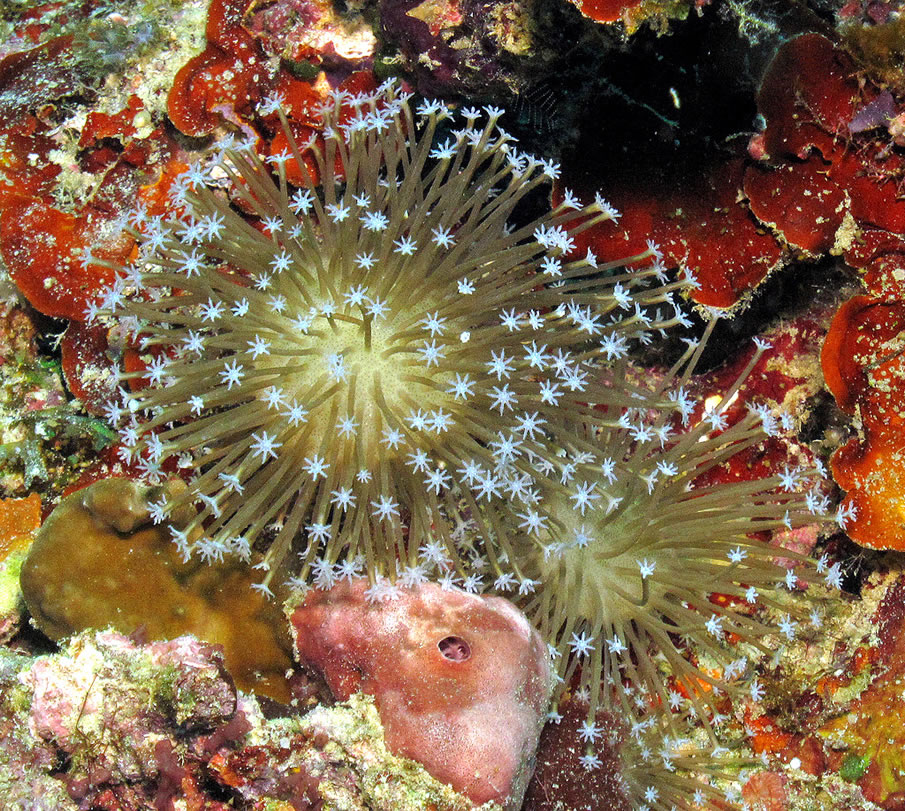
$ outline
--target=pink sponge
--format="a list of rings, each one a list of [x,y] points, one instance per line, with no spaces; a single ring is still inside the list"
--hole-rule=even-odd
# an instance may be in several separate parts
[[[479,596],[430,584],[398,589],[394,599],[372,602],[366,598],[367,580],[344,581],[329,590],[310,593],[290,615],[299,662],[321,674],[336,698],[342,701],[358,691],[375,696],[391,752],[421,762],[429,773],[477,803],[494,801],[510,809],[518,809],[528,781],[551,690],[551,671],[545,644],[521,612],[504,598]]]

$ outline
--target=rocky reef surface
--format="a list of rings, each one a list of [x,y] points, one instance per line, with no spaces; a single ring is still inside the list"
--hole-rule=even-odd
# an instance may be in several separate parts
[[[897,811],[905,807],[903,708],[905,335],[905,13],[893,0],[806,0],[800,3],[666,0],[209,0],[9,0],[0,11],[0,807],[20,809],[521,809],[536,811],[715,809]]]

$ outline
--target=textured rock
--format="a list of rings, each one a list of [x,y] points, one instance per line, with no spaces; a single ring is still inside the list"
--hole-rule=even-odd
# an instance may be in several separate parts
[[[191,730],[214,728],[228,720],[237,710],[236,688],[221,673],[222,658],[209,647],[189,637],[142,646],[116,632],[103,632],[93,636],[77,637],[69,646],[66,656],[41,657],[20,679],[31,695],[29,727],[35,738],[52,743],[68,756],[84,760],[86,750],[93,752],[93,769],[114,771],[123,779],[134,780],[156,776],[159,767],[156,761],[157,744],[166,738],[167,727]]]

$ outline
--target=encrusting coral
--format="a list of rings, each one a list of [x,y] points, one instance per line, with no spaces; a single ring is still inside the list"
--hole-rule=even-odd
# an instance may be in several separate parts
[[[168,526],[180,526],[193,511],[186,508],[172,515],[169,524],[153,526],[148,503],[168,492],[178,492],[186,486],[176,478],[161,486],[147,487],[122,477],[97,482],[66,497],[40,528],[22,567],[20,582],[34,624],[52,639],[61,639],[91,628],[112,627],[124,633],[138,632],[150,640],[167,639],[190,633],[222,647],[224,662],[240,687],[286,702],[290,699],[285,673],[291,668],[290,645],[278,606],[251,589],[253,572],[241,561],[229,560],[205,564],[198,560],[183,561],[170,540]]]

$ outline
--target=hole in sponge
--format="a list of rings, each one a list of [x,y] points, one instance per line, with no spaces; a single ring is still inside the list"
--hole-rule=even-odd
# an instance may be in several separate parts
[[[463,638],[456,636],[447,636],[439,641],[437,646],[444,658],[456,662],[463,662],[469,659],[471,655],[471,650],[469,644]]]

